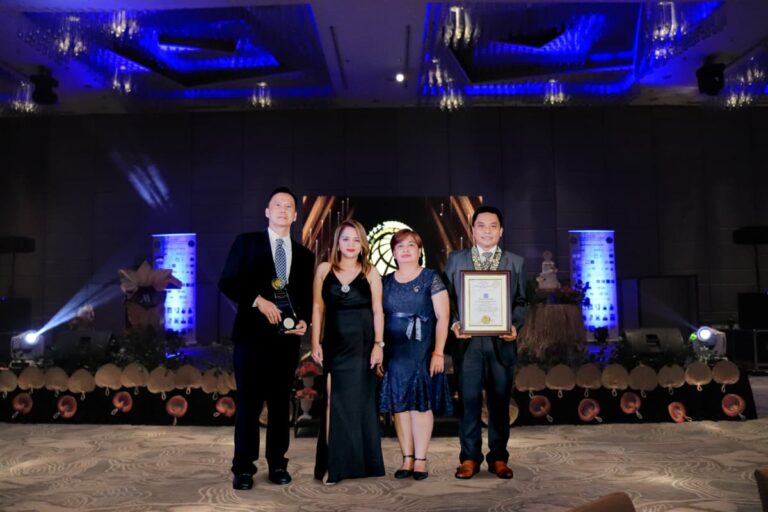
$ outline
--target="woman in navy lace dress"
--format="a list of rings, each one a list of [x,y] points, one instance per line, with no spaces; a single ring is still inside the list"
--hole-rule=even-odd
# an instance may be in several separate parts
[[[444,369],[444,350],[449,324],[449,296],[437,271],[421,267],[422,240],[418,233],[410,230],[401,230],[392,237],[391,246],[398,269],[383,279],[383,303],[385,318],[385,372],[381,388],[380,411],[393,413],[399,442],[403,457],[403,464],[395,473],[395,478],[413,477],[418,480],[427,479],[426,455],[432,432],[434,414],[452,414],[452,404]]]

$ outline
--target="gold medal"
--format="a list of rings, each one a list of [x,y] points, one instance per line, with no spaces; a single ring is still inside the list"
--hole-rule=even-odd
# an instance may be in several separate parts
[[[486,325],[490,324],[491,320],[490,316],[486,315],[483,315],[481,318],[481,323],[485,325]]]
[[[271,284],[274,290],[279,290],[283,289],[285,285],[284,284],[282,280],[278,277],[275,277],[271,282]]]

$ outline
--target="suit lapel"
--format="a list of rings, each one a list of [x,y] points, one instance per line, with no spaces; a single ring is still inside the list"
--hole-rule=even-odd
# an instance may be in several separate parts
[[[511,281],[514,282],[516,281],[516,271],[513,264],[512,260],[508,252],[504,251],[500,262],[499,269],[504,270],[509,270],[511,273]]]
[[[298,276],[294,271],[296,265],[298,252],[297,247],[300,245],[291,237],[291,251],[292,249],[291,264],[289,274],[292,277],[288,280],[290,281],[294,276]]]
[[[471,249],[465,249],[464,252],[463,258],[463,262],[464,268],[463,266],[462,270],[474,270],[474,264],[472,260],[472,256]]]

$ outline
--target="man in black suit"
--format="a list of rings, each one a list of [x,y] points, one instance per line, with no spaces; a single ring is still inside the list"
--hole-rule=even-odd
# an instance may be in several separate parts
[[[290,238],[290,227],[297,217],[296,196],[287,188],[281,187],[272,191],[265,213],[268,223],[268,231],[241,234],[234,241],[219,282],[220,291],[238,306],[232,336],[234,343],[234,368],[237,387],[236,397],[235,450],[232,467],[234,489],[251,489],[256,468],[254,461],[258,459],[260,440],[259,417],[265,400],[269,411],[267,430],[266,453],[270,481],[276,484],[288,484],[291,480],[285,456],[289,446],[289,406],[294,375],[299,359],[300,339],[306,332],[311,316],[314,255],[306,248]],[[284,285],[296,316],[297,324],[284,326],[282,320],[289,315],[285,314],[285,300],[276,300],[275,292]],[[289,330],[279,330],[280,325]]]
[[[526,310],[524,259],[519,256],[500,249],[499,244],[503,230],[503,216],[497,208],[490,206],[481,206],[474,213],[472,221],[473,248],[451,252],[446,263],[445,272],[453,307],[452,330],[458,341],[454,356],[460,397],[459,429],[461,449],[460,458],[461,463],[455,474],[456,478],[465,479],[471,478],[479,472],[479,467],[483,460],[481,422],[482,393],[485,388],[489,416],[488,435],[489,452],[486,457],[489,471],[504,479],[513,478],[513,472],[508,466],[509,404],[517,356],[516,343],[517,334],[524,321]],[[511,274],[509,296],[512,311],[511,318],[512,328],[510,335],[498,336],[470,336],[463,333],[456,306],[457,300],[461,293],[461,270],[508,270]]]

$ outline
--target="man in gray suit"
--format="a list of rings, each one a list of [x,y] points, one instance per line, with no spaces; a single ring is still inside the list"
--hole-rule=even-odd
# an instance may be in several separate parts
[[[489,451],[486,457],[489,471],[504,479],[513,478],[513,472],[508,466],[509,404],[517,356],[516,339],[525,317],[526,309],[524,259],[519,256],[500,249],[499,244],[503,231],[503,216],[499,209],[491,206],[481,206],[474,213],[472,221],[473,248],[451,252],[446,265],[445,273],[452,301],[452,330],[458,341],[454,356],[460,397],[459,428],[461,449],[460,458],[461,463],[455,474],[456,478],[469,479],[479,472],[479,467],[483,460],[481,422],[482,393],[485,388],[489,415],[488,436]],[[461,291],[461,270],[509,270],[511,274],[509,298],[512,309],[512,328],[510,335],[498,336],[471,336],[463,334],[456,307]]]

